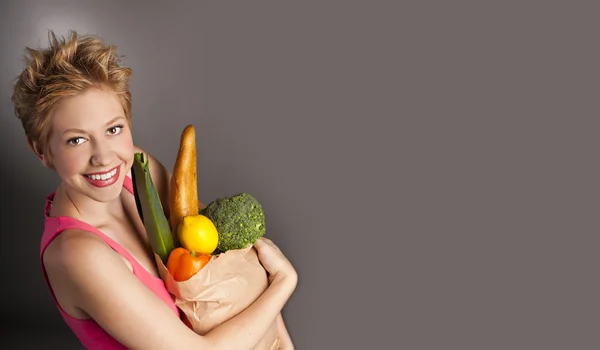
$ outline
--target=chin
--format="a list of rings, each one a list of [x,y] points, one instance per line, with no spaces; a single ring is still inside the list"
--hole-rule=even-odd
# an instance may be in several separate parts
[[[97,202],[101,202],[105,203],[110,202],[119,198],[121,194],[122,190],[121,188],[115,188],[117,187],[108,189],[108,188],[87,191],[86,195]]]
[[[110,202],[114,200],[119,198],[122,192],[123,188],[124,175],[122,173],[117,180],[109,186],[103,187],[97,187],[93,186],[86,182],[82,183],[83,189],[83,193],[90,198],[98,202]]]

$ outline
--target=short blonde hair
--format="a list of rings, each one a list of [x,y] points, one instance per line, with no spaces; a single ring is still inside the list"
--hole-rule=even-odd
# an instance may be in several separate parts
[[[33,49],[26,46],[25,63],[25,68],[18,77],[14,87],[12,98],[15,113],[20,120],[26,134],[33,143],[37,145],[36,152],[47,153],[51,129],[51,120],[50,116],[54,107],[64,98],[79,94],[93,87],[108,89],[117,94],[123,107],[128,123],[131,119],[131,94],[129,90],[129,78],[132,72],[130,68],[119,66],[120,58],[116,53],[116,46],[105,44],[99,37],[88,35],[80,36],[74,31],[70,31],[68,38],[57,38],[53,31],[49,31],[49,47],[44,49]]]

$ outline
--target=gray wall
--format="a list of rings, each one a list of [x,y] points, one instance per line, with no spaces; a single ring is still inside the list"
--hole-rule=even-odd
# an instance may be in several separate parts
[[[10,326],[2,326],[2,344],[12,342],[12,348],[77,348],[77,343],[60,318],[41,279],[38,256],[44,198],[56,185],[56,176],[44,170],[27,148],[19,122],[13,115],[9,97],[25,46],[46,45],[47,28],[65,35],[69,29],[100,36],[117,45],[133,72],[134,140],[172,168],[182,127],[192,122],[198,129],[199,195],[204,202],[239,191],[253,192],[265,206],[269,234],[299,270],[300,284],[283,312],[297,349],[598,349],[598,144],[598,8],[573,2],[529,1],[509,2],[423,2],[419,5],[388,1],[295,1],[199,1],[195,2],[3,0],[0,5],[0,143],[1,177],[0,244],[2,276],[0,311]]]

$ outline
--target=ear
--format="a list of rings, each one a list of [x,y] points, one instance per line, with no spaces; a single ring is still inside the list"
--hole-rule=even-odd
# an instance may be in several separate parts
[[[26,135],[27,142],[29,146],[34,153],[46,168],[52,168],[52,167],[48,158],[39,150],[38,145],[34,142],[27,136]]]

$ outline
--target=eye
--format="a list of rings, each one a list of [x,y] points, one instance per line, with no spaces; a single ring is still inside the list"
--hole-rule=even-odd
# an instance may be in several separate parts
[[[123,128],[123,125],[115,125],[107,130],[108,134],[113,135],[115,135],[120,134]]]
[[[73,137],[75,138],[68,139],[67,142],[68,145],[72,145],[75,146],[80,144],[84,142],[85,140],[84,138],[80,137]]]

